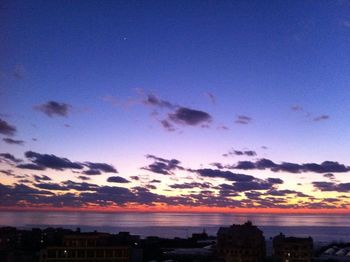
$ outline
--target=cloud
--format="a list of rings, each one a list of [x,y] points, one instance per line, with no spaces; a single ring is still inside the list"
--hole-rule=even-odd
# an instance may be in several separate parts
[[[162,109],[171,110],[166,116],[161,119],[157,119],[164,129],[168,131],[175,131],[176,129],[175,125],[192,126],[208,127],[208,123],[212,122],[212,117],[206,112],[185,107],[177,105],[168,101],[163,100],[152,94],[148,94],[142,102],[143,104]],[[151,114],[153,116],[157,116],[162,113],[156,111]]]
[[[71,108],[71,105],[54,101],[48,101],[47,103],[35,106],[34,109],[35,109],[45,114],[50,117],[59,116],[63,117],[67,117]]]
[[[233,173],[229,171],[225,171],[214,169],[210,169],[206,168],[208,169],[204,169],[192,170],[195,172],[204,177],[219,178],[223,178],[230,181],[250,181],[254,180],[254,177],[249,175]]]
[[[275,184],[283,184],[284,182],[282,179],[278,178],[269,178],[266,180],[270,183]]]
[[[203,188],[207,189],[211,187],[213,185],[210,183],[204,183],[193,182],[189,183],[177,184],[169,185],[170,188],[177,189],[186,189],[199,188]]]
[[[118,172],[114,166],[104,163],[99,163],[87,162],[83,164],[85,165],[91,169],[95,170],[99,170],[106,173],[118,173]]]
[[[293,105],[292,107],[291,105],[291,110],[296,112],[303,111],[303,108],[299,105]]]
[[[280,196],[294,195],[298,197],[309,197],[309,196],[301,192],[296,191],[292,190],[280,190],[272,189],[264,193],[265,195]]]
[[[321,191],[328,191],[345,192],[350,192],[350,183],[336,183],[332,182],[314,181],[316,182],[312,182],[313,186],[317,189]]]
[[[225,189],[230,189],[237,192],[243,192],[253,190],[258,190],[256,191],[263,190],[267,190],[274,189],[275,186],[284,182],[281,179],[271,178],[264,180],[256,178],[251,179],[253,180],[241,180],[237,181],[231,185],[224,184],[222,185],[225,185]]]
[[[218,169],[223,169],[224,167],[224,165],[218,162],[213,162],[215,163],[211,163],[210,165],[216,167]]]
[[[31,151],[27,151],[26,153],[25,151],[25,156],[33,163],[40,167],[44,168],[42,169],[49,168],[58,170],[71,169],[82,169],[83,165],[77,162],[73,162],[66,158],[58,157],[54,155],[42,154]]]
[[[24,153],[26,157],[31,163],[25,163],[17,165],[17,168],[25,169],[38,170],[44,170],[48,168],[57,170],[62,171],[67,169],[76,170],[82,170],[80,174],[91,175],[99,175],[103,172],[108,173],[118,173],[117,169],[112,165],[105,163],[98,163],[87,161],[82,163],[78,162],[74,162],[66,158],[57,156],[52,154],[43,154],[31,151],[28,151]],[[84,168],[88,168],[87,170],[83,170]]]
[[[20,164],[15,167],[22,169],[39,170],[37,171],[45,170],[45,167],[39,165],[28,163],[26,164]]]
[[[177,106],[173,104],[168,101],[160,99],[154,95],[150,94],[148,94],[146,98],[143,102],[145,105],[156,106],[162,108],[175,109],[173,108],[177,107]]]
[[[109,177],[107,180],[107,182],[116,183],[130,183],[130,181],[122,177],[118,176],[111,176],[113,177]]]
[[[65,181],[61,183],[69,189],[72,189],[78,191],[94,191],[98,189],[99,187],[98,185],[84,182],[76,182],[70,180],[66,181]]]
[[[168,116],[171,121],[184,125],[188,125],[193,126],[197,125],[211,122],[212,118],[209,114],[203,111],[191,109],[190,108],[180,107],[174,112],[169,114]]]
[[[183,170],[183,167],[180,166],[180,161],[179,161],[175,159],[170,159],[170,160],[154,156],[155,155],[147,155],[145,156],[149,159],[153,159],[155,161],[154,162],[146,167],[140,168],[142,169],[150,171],[154,173],[162,174],[165,175],[169,175],[173,174],[173,171],[177,169],[182,170]]]
[[[170,131],[174,131],[177,129],[169,122],[170,121],[165,119],[160,121],[161,125],[167,130]]]
[[[326,173],[328,174],[324,174],[323,177],[328,178],[331,180],[335,180],[335,175],[331,173]]]
[[[318,121],[328,120],[330,117],[329,115],[321,115],[319,116],[318,116],[314,118],[313,117],[313,121],[319,122]]]
[[[257,153],[255,151],[251,150],[235,150],[233,149],[231,150],[227,153],[226,153],[222,155],[226,157],[229,156],[247,156],[252,157],[257,155]]]
[[[240,124],[248,124],[252,122],[252,118],[248,116],[242,115],[238,115],[235,121],[235,123]]]
[[[161,183],[161,181],[156,179],[152,179],[154,180],[149,181],[149,183]]]
[[[209,98],[210,102],[214,105],[216,104],[216,99],[214,95],[210,92],[205,92],[205,95]]]
[[[156,190],[157,188],[157,187],[151,184],[149,184],[145,186],[147,189]]]
[[[35,184],[34,185],[34,186],[41,189],[50,190],[57,191],[55,190],[62,191],[66,191],[70,189],[66,186],[64,186],[54,183],[37,183]]]
[[[99,186],[98,185],[84,182],[76,182],[69,180],[65,181],[64,180],[61,184],[57,183],[40,183],[34,184],[37,188],[49,190],[58,191],[64,191],[75,190],[80,192],[85,191],[94,191],[98,190]]]
[[[140,180],[139,176],[131,176],[129,177],[133,180],[137,180],[136,181]]]
[[[91,178],[86,176],[78,176],[77,178],[84,181],[91,180]]]
[[[40,175],[42,176],[38,175],[33,175],[34,180],[39,183],[43,181],[50,181],[53,180],[49,177],[45,175]]]
[[[11,154],[9,153],[0,153],[0,158],[11,161],[11,162],[16,163],[22,162],[22,160],[20,159],[18,159]]]
[[[88,175],[101,175],[101,171],[94,169],[87,169],[89,170],[85,170],[81,173],[83,174]]]
[[[13,136],[16,132],[17,130],[15,126],[11,125],[4,120],[0,118],[0,134],[6,135],[9,136]]]
[[[272,161],[268,159],[261,159],[255,162],[247,161],[240,161],[235,165],[230,166],[226,166],[227,168],[248,170],[259,169],[263,170],[266,169],[270,169],[271,171],[278,172],[283,171],[281,172],[298,173],[304,172],[325,173],[341,173],[350,171],[350,167],[344,165],[337,162],[331,161],[325,161],[320,164],[313,163],[297,164],[298,163],[282,162],[281,164],[277,164]]]
[[[51,197],[53,194],[52,192],[45,190],[39,190],[22,184],[6,185],[0,183],[0,197],[1,201],[0,206],[21,206],[26,205],[22,202],[31,203],[29,204],[37,203],[41,203],[41,197],[45,195],[47,195]]]
[[[3,138],[3,141],[8,144],[21,145],[25,144],[24,143],[24,141],[22,140],[17,140],[9,138]]]
[[[216,128],[219,130],[224,130],[225,131],[230,130],[230,128],[224,125],[221,125]]]

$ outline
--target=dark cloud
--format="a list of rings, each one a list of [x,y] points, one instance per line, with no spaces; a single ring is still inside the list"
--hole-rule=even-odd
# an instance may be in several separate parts
[[[85,165],[91,169],[95,170],[99,170],[106,173],[118,173],[118,172],[114,166],[104,163],[98,163],[86,162]]]
[[[0,170],[0,173],[2,173],[6,175],[7,176],[9,176],[14,177],[15,175],[12,170]]]
[[[284,182],[282,179],[278,178],[269,178],[266,180],[270,183],[275,184],[283,184]]]
[[[18,163],[23,161],[20,159],[15,158],[12,154],[8,153],[0,153],[0,159],[3,159],[8,160],[14,163]]]
[[[71,162],[69,159],[55,156],[55,155],[42,154],[31,151],[27,151],[26,153],[25,151],[25,156],[35,164],[43,169],[48,168],[59,170],[70,169],[82,169],[83,165],[79,163],[75,162]]]
[[[165,119],[160,121],[161,124],[166,130],[171,131],[176,131],[176,128],[167,120]]]
[[[21,145],[25,144],[24,143],[24,141],[22,140],[17,140],[9,138],[3,138],[3,141],[8,144]]]
[[[96,188],[95,192],[84,192],[80,193],[80,198],[86,203],[93,203],[97,204],[101,206],[110,205],[108,204],[114,203],[118,205],[122,205],[122,206],[129,202],[135,202],[136,198],[135,194],[128,189],[126,188],[113,186],[103,186]]]
[[[89,169],[80,171],[81,174],[90,175],[99,175],[103,172],[108,173],[118,173],[115,167],[109,164],[103,163],[86,162],[82,163],[78,162],[74,162],[66,158],[57,156],[52,154],[43,154],[31,151],[27,151],[25,154],[26,158],[32,163],[26,163],[17,165],[17,167],[23,169],[40,170],[44,170],[48,168],[63,171],[61,170],[71,169],[74,173],[74,170],[79,170],[83,169],[87,167]]]
[[[47,195],[51,197],[53,194],[52,192],[45,190],[39,190],[22,184],[6,185],[0,183],[0,200],[1,198],[0,206],[24,206],[23,202],[29,202],[30,204],[35,203],[41,203],[41,199],[43,195]]]
[[[339,184],[332,182],[326,182],[320,181],[322,182],[316,181],[311,183],[313,184],[313,186],[317,189],[321,191],[327,191],[346,192],[350,192],[350,183],[337,183]]]
[[[68,116],[69,112],[71,108],[71,105],[54,101],[48,101],[47,103],[35,106],[34,108],[39,111],[45,114],[50,117],[59,116],[64,117]]]
[[[28,163],[26,164],[20,164],[15,167],[22,169],[38,170],[45,170],[45,167],[35,164]]]
[[[144,104],[164,108],[172,109],[176,107],[177,106],[165,100],[160,99],[154,95],[150,94],[149,94],[143,102]]]
[[[296,191],[292,190],[280,190],[272,189],[264,193],[265,195],[280,196],[294,195],[300,197],[309,197],[309,196],[301,192]]]
[[[235,150],[233,149],[231,150],[227,153],[226,153],[222,155],[226,157],[231,156],[247,156],[252,157],[257,155],[255,151],[251,150]]]
[[[313,117],[313,121],[317,121],[315,122],[320,121],[327,120],[331,117],[328,115],[321,115],[319,116],[318,116],[314,118]]]
[[[224,165],[218,162],[213,162],[215,163],[211,163],[210,165],[216,167],[218,169],[223,169],[224,167]]]
[[[275,183],[270,182],[265,180],[256,180],[252,181],[239,181],[234,183],[231,187],[232,190],[237,192],[241,192],[253,190],[267,190],[272,189],[275,184]]]
[[[204,177],[219,178],[223,178],[230,181],[250,181],[254,180],[254,177],[249,175],[233,173],[229,171],[225,171],[212,169],[199,169],[197,170],[192,170],[195,172]]]
[[[238,115],[235,121],[235,123],[240,124],[248,124],[252,122],[252,118],[248,116],[242,115]]]
[[[91,180],[91,178],[86,176],[81,176],[83,175],[76,177],[81,180],[86,181]]]
[[[176,123],[193,126],[201,124],[205,124],[211,122],[212,118],[209,114],[203,111],[196,110],[188,108],[183,107],[179,107],[175,112],[169,114],[168,116],[170,120]]]
[[[183,167],[180,166],[180,161],[179,161],[175,159],[170,159],[170,160],[154,156],[155,155],[147,155],[145,156],[149,159],[153,159],[155,161],[154,162],[146,167],[140,168],[142,169],[150,171],[154,173],[162,174],[165,175],[169,175],[173,174],[173,171],[177,169],[182,170],[183,170]]]
[[[152,94],[148,94],[145,100],[142,101],[143,104],[163,109],[172,110],[172,112],[168,114],[165,118],[158,120],[165,130],[170,131],[176,131],[175,125],[182,125],[193,126],[208,127],[208,123],[211,123],[212,117],[206,112],[185,107],[177,105],[165,100],[163,100]],[[156,111],[151,114],[152,116],[156,116],[160,113]]]
[[[235,165],[227,166],[227,168],[248,170],[259,169],[269,169],[275,172],[280,172],[278,171],[293,173],[309,172],[322,173],[339,173],[346,172],[350,171],[350,167],[344,165],[337,162],[331,161],[325,161],[320,164],[312,163],[299,164],[287,162],[282,162],[281,164],[277,164],[272,161],[268,159],[261,159],[255,162],[247,161],[240,161]]]
[[[63,186],[56,183],[38,183],[34,184],[34,186],[41,189],[57,191],[66,191],[70,189],[66,187],[68,186]]]
[[[149,184],[145,186],[147,189],[156,190],[157,188],[157,187],[151,184]]]
[[[177,189],[186,189],[199,188],[203,188],[207,189],[211,187],[213,185],[209,183],[204,183],[192,182],[190,183],[177,184],[169,185],[170,188]]]
[[[122,177],[118,176],[111,176],[113,177],[109,177],[107,180],[107,182],[116,183],[130,183],[130,181]]]
[[[156,179],[152,179],[154,180],[149,181],[149,183],[161,183],[161,181]]]
[[[98,185],[84,182],[76,182],[70,180],[62,182],[62,184],[68,189],[72,189],[78,191],[94,191],[98,189],[99,187]]]
[[[101,171],[94,169],[87,169],[89,170],[84,170],[82,173],[86,175],[100,175],[101,173]]]
[[[129,177],[133,180],[137,180],[136,181],[140,180],[139,176],[131,176]]]
[[[0,134],[6,135],[9,136],[13,136],[16,132],[17,130],[15,126],[11,125],[4,120],[0,118]]]
[[[334,180],[335,179],[335,175],[331,173],[326,173],[328,174],[324,174],[323,177],[328,178],[331,180]]]
[[[69,180],[61,183],[62,184],[56,183],[40,183],[34,184],[37,188],[49,190],[58,191],[62,191],[75,190],[80,192],[87,191],[95,191],[99,189],[99,185],[83,182],[76,182]]]
[[[236,169],[240,169],[245,170],[255,169],[255,166],[253,162],[249,161],[239,161],[235,167]]]
[[[39,183],[43,181],[50,181],[53,180],[49,177],[45,175],[33,175],[34,180]]]
[[[111,186],[99,186],[95,184],[83,182],[65,181],[61,183],[37,183],[35,188],[22,184],[15,184],[11,186],[7,186],[0,183],[0,206],[35,207],[35,206],[70,207],[87,207],[91,205],[105,207],[116,205],[121,206],[126,206],[130,203],[135,204],[148,205],[163,204],[175,206],[185,205],[190,206],[229,207],[233,208],[238,207],[261,207],[265,208],[270,207],[287,208],[292,206],[287,202],[287,198],[298,196],[308,197],[301,192],[289,190],[277,190],[275,182],[281,182],[276,181],[256,179],[253,181],[238,181],[231,184],[223,184],[217,187],[210,187],[210,189],[219,189],[218,194],[215,192],[206,188],[209,184],[198,185],[192,184],[198,188],[205,188],[198,192],[192,191],[188,194],[181,194],[177,196],[168,196],[152,193],[149,189],[155,189],[155,186],[148,184],[143,187],[139,186],[130,189],[121,187]],[[325,205],[320,205],[322,199],[315,203],[316,198],[309,197],[308,202],[304,200],[293,205],[294,208],[316,207],[325,208],[342,206],[335,198],[324,199]],[[240,195],[243,191],[246,198],[238,200],[231,199]],[[189,182],[184,186],[178,185],[174,188],[189,188]],[[309,201],[314,201],[311,206]],[[22,181],[26,183],[29,181]]]

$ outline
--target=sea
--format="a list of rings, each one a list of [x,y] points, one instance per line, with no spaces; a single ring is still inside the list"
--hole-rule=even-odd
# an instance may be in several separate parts
[[[350,242],[350,215],[346,214],[274,214],[200,213],[140,213],[136,212],[120,213],[76,212],[60,212],[52,211],[48,212],[38,211],[33,212],[25,211],[0,211],[0,226],[13,226],[18,228],[27,229],[34,228],[59,227],[73,229],[80,228],[82,232],[95,231],[113,233],[124,231],[139,235],[143,238],[150,236],[157,236],[167,238],[172,238],[179,237],[183,238],[190,237],[193,233],[197,233],[205,231],[210,235],[215,236],[219,228],[235,224],[241,224],[249,220],[260,228],[264,233],[265,239],[270,240],[274,236],[281,232],[288,236],[307,237],[311,236],[316,243],[320,244],[335,242]]]

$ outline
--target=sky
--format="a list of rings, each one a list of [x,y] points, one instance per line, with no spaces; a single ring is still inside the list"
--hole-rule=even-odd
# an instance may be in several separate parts
[[[349,150],[350,146],[350,1],[89,1],[4,1],[0,6],[0,210],[19,209],[123,211],[250,212],[350,212]]]

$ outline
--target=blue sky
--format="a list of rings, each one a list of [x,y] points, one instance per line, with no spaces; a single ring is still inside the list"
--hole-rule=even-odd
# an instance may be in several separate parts
[[[211,167],[212,162],[222,163],[221,172],[232,170],[228,166],[243,161],[255,162],[264,157],[276,163],[289,162],[298,164],[330,161],[349,166],[348,149],[350,145],[349,105],[350,27],[350,1],[112,1],[4,1],[0,7],[1,56],[0,63],[0,119],[17,130],[9,137],[2,129],[1,151],[30,162],[23,154],[28,151],[57,156],[80,162],[89,161],[113,165],[122,177],[143,176],[145,181],[138,180],[116,186],[132,190],[137,186],[144,186],[155,177],[161,176],[162,183],[155,188],[147,188],[154,194],[183,196],[183,191],[169,190],[172,181],[183,182],[196,180],[199,172],[190,179],[194,170]],[[281,178],[284,183],[277,185],[272,184],[270,189],[291,189],[318,197],[335,198],[348,193],[350,189],[336,186],[349,183],[348,170],[340,172],[331,181],[321,173],[300,171],[296,173],[256,169],[241,170],[261,181],[270,177]],[[68,179],[81,183],[72,170],[46,167],[43,171],[25,170],[6,160],[3,155],[0,169],[20,175],[29,175],[26,184],[3,172],[0,178],[8,190],[14,190],[17,184],[40,189],[40,185],[33,183],[33,176],[38,173],[54,177],[51,183],[59,184]],[[157,160],[145,155],[153,155],[166,160],[175,159],[180,161],[183,169],[166,176],[142,168]],[[112,186],[104,176],[90,176],[90,183]],[[44,110],[51,106],[53,101],[65,109],[64,113],[54,112],[51,116]],[[224,181],[209,180],[213,194],[221,197],[218,186]],[[256,152],[254,156],[232,154],[228,157],[222,156],[231,150]],[[238,200],[250,199],[246,191],[234,189]],[[326,189],[312,182],[328,182]],[[262,199],[268,195],[265,191],[259,191]],[[149,98],[156,98],[157,103],[149,103]],[[181,120],[180,112],[189,114]],[[159,105],[160,101],[166,102],[169,106]],[[14,199],[10,205],[19,205]],[[57,172],[65,174],[64,180]],[[195,117],[194,123],[187,117]]]

